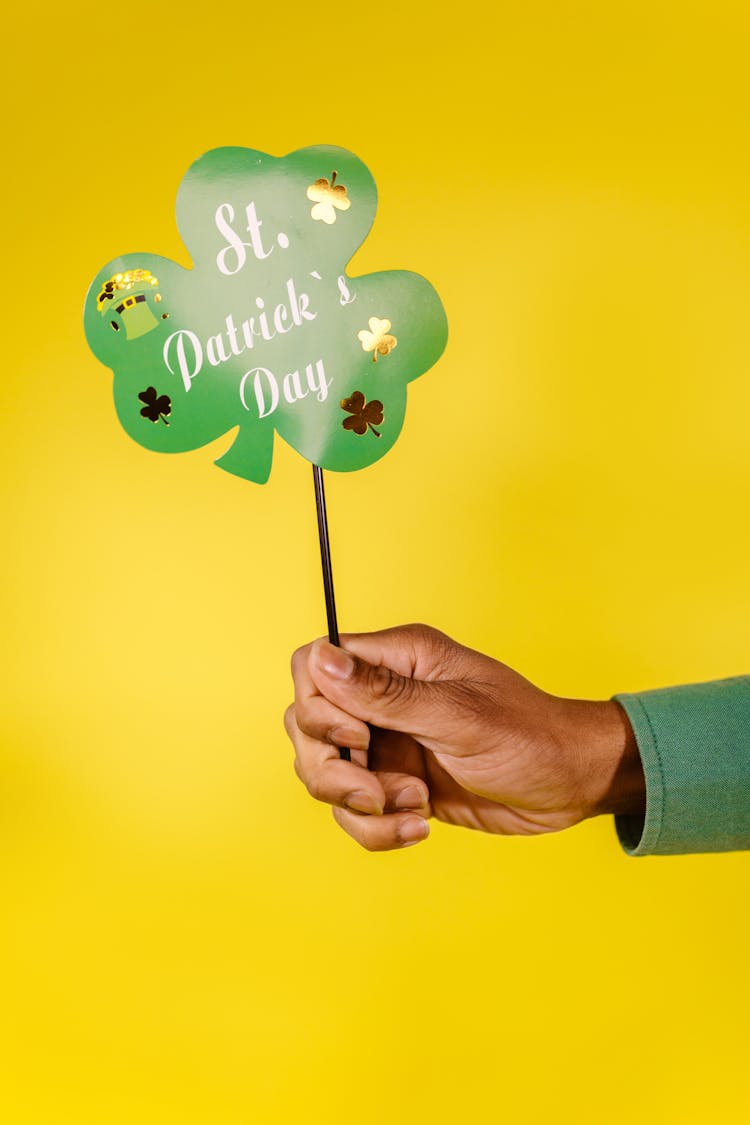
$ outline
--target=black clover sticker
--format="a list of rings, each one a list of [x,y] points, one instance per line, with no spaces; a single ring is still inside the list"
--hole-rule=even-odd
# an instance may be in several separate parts
[[[351,396],[340,401],[340,407],[350,415],[342,421],[343,428],[360,436],[367,433],[368,427],[377,438],[381,438],[381,434],[374,425],[381,425],[384,419],[384,410],[382,402],[374,399],[367,403],[364,394],[356,389]]]
[[[155,387],[151,386],[138,394],[138,399],[146,404],[140,411],[140,415],[156,424],[161,418],[168,427],[167,417],[171,412],[171,398],[166,394],[158,395]]]

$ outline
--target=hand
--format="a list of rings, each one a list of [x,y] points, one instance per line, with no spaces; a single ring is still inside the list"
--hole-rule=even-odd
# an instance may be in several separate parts
[[[419,842],[429,834],[429,818],[498,834],[536,834],[562,829],[601,813],[643,813],[645,786],[639,754],[627,717],[617,703],[565,699],[549,695],[500,662],[462,646],[431,627],[412,625],[369,634],[346,635],[340,649],[320,640],[297,650],[291,659],[296,701],[286,710],[285,725],[296,751],[295,770],[313,797],[332,804],[335,819],[358,843],[375,852]],[[341,760],[338,747],[350,747],[352,762]]]

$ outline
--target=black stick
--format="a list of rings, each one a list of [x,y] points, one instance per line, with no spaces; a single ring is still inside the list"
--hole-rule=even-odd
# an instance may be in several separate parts
[[[329,640],[332,645],[340,646],[334,591],[324,486],[322,469],[318,465],[313,465],[313,471],[319,536]],[[351,757],[349,748],[340,748],[340,755],[343,760],[350,761]]]

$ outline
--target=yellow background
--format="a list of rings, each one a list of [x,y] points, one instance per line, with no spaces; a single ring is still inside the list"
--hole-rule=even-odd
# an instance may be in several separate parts
[[[412,386],[403,440],[373,469],[327,481],[341,627],[367,629],[421,618],[505,660],[551,691],[589,697],[748,672],[750,171],[746,3],[356,4],[295,1],[285,5],[15,5],[5,27],[2,444],[5,465],[4,692],[0,787],[0,1119],[10,1125],[213,1125],[413,1122],[746,1123],[748,1115],[748,868],[746,855],[628,860],[607,818],[540,840],[494,839],[436,825],[427,845],[377,857],[357,849],[297,784],[281,726],[291,649],[325,629],[311,475],[302,459],[278,441],[270,484],[260,489],[211,467],[228,442],[175,458],[146,454],[117,426],[108,374],[87,351],[80,324],[83,296],[94,271],[119,252],[143,249],[186,260],[172,217],[176,187],[192,159],[218,144],[243,144],[279,154],[313,142],[348,146],[369,164],[381,192],[378,219],[351,272],[404,267],[426,274],[443,297],[452,331],[440,365]]]

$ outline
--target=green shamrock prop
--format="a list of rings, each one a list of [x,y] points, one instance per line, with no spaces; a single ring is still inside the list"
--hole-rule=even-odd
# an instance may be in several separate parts
[[[372,226],[377,202],[375,183],[360,159],[344,149],[316,145],[279,158],[249,149],[229,147],[209,151],[190,168],[178,190],[177,223],[194,262],[192,270],[152,254],[127,254],[109,263],[95,276],[86,298],[84,320],[87,341],[98,359],[113,370],[115,406],[124,429],[141,445],[162,453],[192,450],[234,431],[234,440],[216,465],[241,477],[263,484],[271,471],[274,430],[315,466],[340,471],[354,471],[376,462],[396,441],[404,419],[407,383],[434,365],[446,345],[447,323],[438,295],[421,275],[398,270],[349,278],[345,266]]]
[[[216,464],[235,475],[263,484],[270,474],[275,430],[312,463],[330,641],[339,644],[322,469],[352,471],[374,463],[395,443],[403,424],[407,384],[434,364],[446,346],[447,322],[439,297],[424,278],[411,272],[391,271],[350,278],[344,268],[373,225],[377,192],[370,173],[356,156],[340,148],[316,145],[279,158],[249,149],[229,147],[209,151],[188,170],[176,198],[178,225],[194,261],[192,270],[152,254],[128,254],[107,264],[94,279],[85,300],[84,322],[87,339],[96,357],[113,370],[115,406],[123,427],[139,444],[161,453],[192,450],[234,431],[233,442]]]

